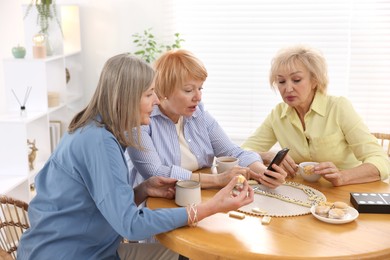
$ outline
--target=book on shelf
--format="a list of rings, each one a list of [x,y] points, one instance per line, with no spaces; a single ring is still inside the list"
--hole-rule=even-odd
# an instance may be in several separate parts
[[[61,138],[62,131],[61,130],[61,121],[50,121],[50,125],[49,123],[50,129],[50,138],[51,148],[51,152],[53,152],[57,146]]]

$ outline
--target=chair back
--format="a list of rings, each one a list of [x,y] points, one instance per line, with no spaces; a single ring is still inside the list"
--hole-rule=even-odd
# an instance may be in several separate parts
[[[379,142],[385,150],[386,151],[387,149],[387,154],[390,158],[390,134],[382,133],[372,133],[378,140]]]
[[[14,258],[7,252],[0,248],[0,260],[14,260]]]
[[[24,202],[5,195],[0,195],[0,247],[9,254],[16,260],[17,254],[17,249],[19,242],[20,238],[24,231],[28,229],[30,225],[27,212],[28,212],[28,204]]]

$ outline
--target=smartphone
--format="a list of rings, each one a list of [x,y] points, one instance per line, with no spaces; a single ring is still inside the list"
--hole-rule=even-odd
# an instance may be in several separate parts
[[[272,167],[273,164],[279,165],[283,160],[287,154],[289,150],[289,148],[285,148],[281,150],[280,150],[273,159],[269,165],[267,169],[268,170],[275,171]],[[276,178],[274,177],[269,175],[265,173],[266,176],[272,178]]]

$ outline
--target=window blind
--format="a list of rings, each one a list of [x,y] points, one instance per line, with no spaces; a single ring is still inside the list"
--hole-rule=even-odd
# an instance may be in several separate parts
[[[390,133],[390,94],[389,90],[390,78],[390,0],[377,1],[373,0],[325,0],[299,0],[295,1],[283,0],[242,0],[238,1],[228,0],[188,0],[184,1],[172,0],[169,4],[171,26],[186,39],[182,46],[191,51],[203,61],[210,75],[204,85],[203,98],[206,108],[218,121],[233,141],[239,144],[249,136],[262,122],[275,105],[282,101],[278,93],[269,87],[268,78],[271,59],[280,48],[295,44],[307,44],[322,51],[327,61],[330,82],[327,94],[347,96],[372,131]]]

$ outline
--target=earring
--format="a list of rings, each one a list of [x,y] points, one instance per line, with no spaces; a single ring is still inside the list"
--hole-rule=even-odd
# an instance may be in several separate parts
[[[165,97],[164,96],[164,100],[167,100],[169,98]]]

